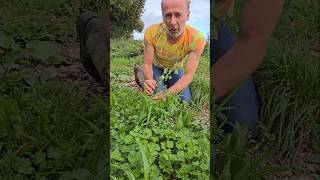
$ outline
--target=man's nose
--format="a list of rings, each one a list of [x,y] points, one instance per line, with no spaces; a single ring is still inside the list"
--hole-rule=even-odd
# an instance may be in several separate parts
[[[172,24],[173,25],[177,23],[177,18],[174,16],[172,16],[170,20],[170,24]]]

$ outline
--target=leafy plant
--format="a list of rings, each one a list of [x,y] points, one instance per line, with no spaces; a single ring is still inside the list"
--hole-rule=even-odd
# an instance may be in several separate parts
[[[132,57],[124,56],[127,52],[122,53],[119,44],[126,44],[127,47],[131,47],[130,43],[136,43],[130,40],[117,41],[112,39],[111,47],[115,54],[120,54],[111,59],[111,73],[112,77],[111,86],[111,142],[111,174],[113,179],[185,179],[209,179],[209,132],[208,128],[205,124],[205,119],[195,119],[194,116],[196,110],[189,106],[180,102],[179,98],[175,96],[168,96],[164,102],[153,102],[150,97],[127,86],[126,83],[131,80],[128,78],[124,82],[122,76],[132,76],[134,64],[141,63],[143,59],[140,50],[136,49],[137,56]],[[197,75],[196,81],[202,78],[208,78],[209,71],[203,70],[201,75]],[[197,93],[202,94],[209,93],[209,91],[203,91],[199,90]],[[169,70],[166,73],[168,77],[172,71]],[[208,89],[209,83],[202,85]],[[205,60],[201,63],[208,63]]]
[[[0,179],[68,179],[72,178],[79,179],[106,179],[105,172],[105,137],[104,137],[106,102],[81,87],[58,81],[53,79],[52,65],[66,65],[69,61],[64,57],[65,47],[76,41],[74,19],[78,14],[79,8],[75,8],[80,3],[85,3],[90,1],[46,1],[32,0],[12,1],[0,0],[0,11],[4,14],[1,18],[0,31],[0,140]]]

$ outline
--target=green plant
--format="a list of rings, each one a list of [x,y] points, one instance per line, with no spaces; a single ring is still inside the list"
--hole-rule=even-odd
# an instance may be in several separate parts
[[[203,124],[201,127],[192,121],[192,115],[186,112],[187,108],[186,104],[180,104],[177,97],[171,97],[165,102],[154,103],[145,95],[136,93],[135,98],[130,98],[125,94],[133,94],[132,90],[121,87],[114,87],[111,97],[111,131],[111,152],[112,164],[122,168],[120,169],[112,169],[112,175],[116,177],[121,177],[121,169],[124,169],[131,172],[138,180],[148,174],[153,178],[157,177],[168,178],[185,178],[208,177],[209,167],[209,154],[208,131]],[[190,169],[195,170],[190,173]],[[190,162],[191,165],[186,165]],[[198,162],[193,164],[191,162]]]
[[[104,158],[106,149],[104,136],[106,103],[97,96],[78,86],[55,80],[55,67],[65,65],[74,59],[65,57],[66,47],[76,40],[74,18],[79,13],[78,8],[72,9],[80,2],[70,1],[48,1],[44,3],[37,0],[24,1],[8,1],[2,0],[0,10],[5,15],[1,17],[0,32],[0,45],[1,49],[0,68],[0,179],[65,179],[76,178],[105,179],[105,173]],[[62,10],[61,7],[70,9]]]
[[[164,102],[153,102],[150,98],[142,92],[138,92],[127,85],[133,72],[133,66],[137,63],[143,63],[142,52],[136,56],[132,57],[126,57],[127,52],[122,53],[122,51],[119,47],[119,43],[126,44],[129,48],[131,43],[136,43],[131,40],[126,40],[120,41],[112,40],[116,42],[110,45],[117,57],[111,59],[111,122],[111,174],[113,179],[186,179],[209,179],[209,133],[207,125],[205,125],[207,119],[196,119],[194,116],[198,110],[193,105],[192,107],[180,102],[179,98],[175,96],[168,96]],[[209,72],[206,68],[207,61],[203,60],[201,63],[201,69],[195,78],[197,82],[205,80],[208,83],[203,83],[203,89],[197,88],[198,100],[202,97],[208,97],[209,90],[209,83],[208,76]],[[166,77],[172,72],[175,70],[167,70]],[[199,103],[199,108],[203,105]]]

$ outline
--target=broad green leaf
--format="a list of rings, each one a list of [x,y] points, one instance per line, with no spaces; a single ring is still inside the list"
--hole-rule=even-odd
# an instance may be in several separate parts
[[[14,43],[13,39],[5,34],[4,32],[0,31],[0,48],[7,49],[12,49],[14,44]]]
[[[31,56],[46,63],[47,64],[60,64],[66,62],[65,58],[64,58],[60,55],[62,50],[60,46],[58,44],[51,41],[43,41],[35,40],[37,41],[32,41],[27,44],[26,47],[28,49],[31,54]]]

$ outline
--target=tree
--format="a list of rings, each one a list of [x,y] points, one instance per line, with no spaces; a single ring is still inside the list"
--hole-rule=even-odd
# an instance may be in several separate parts
[[[110,3],[110,27],[111,37],[114,38],[121,37],[132,38],[133,36],[133,31],[135,30],[140,32],[143,30],[144,24],[141,20],[141,16],[145,2],[145,0],[111,0]]]

